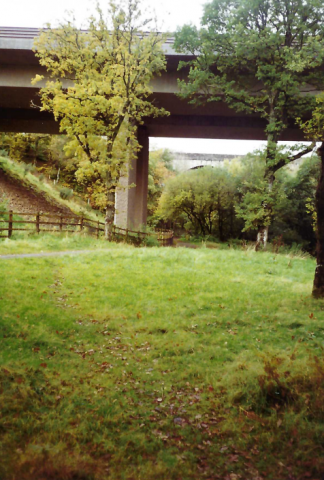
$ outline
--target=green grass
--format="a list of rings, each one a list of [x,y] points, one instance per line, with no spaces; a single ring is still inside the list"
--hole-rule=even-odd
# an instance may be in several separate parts
[[[324,426],[324,359],[324,301],[314,301],[310,296],[315,265],[312,259],[248,251],[169,248],[136,248],[93,241],[93,252],[77,256],[0,260],[1,280],[0,306],[1,324],[0,350],[1,370],[0,401],[3,407],[0,419],[1,480],[74,479],[181,480],[200,479],[322,479],[324,472],[323,440]],[[45,237],[36,240],[50,250],[56,248]],[[73,238],[75,249],[88,240]],[[17,251],[22,251],[23,243],[16,242]]]
[[[110,244],[102,238],[98,240],[84,233],[80,234],[79,232],[73,233],[65,232],[67,233],[42,233],[38,235],[36,234],[15,234],[12,239],[7,238],[1,241],[0,242],[0,255],[28,253],[42,253],[60,251],[77,250],[96,249],[103,250],[111,248]]]

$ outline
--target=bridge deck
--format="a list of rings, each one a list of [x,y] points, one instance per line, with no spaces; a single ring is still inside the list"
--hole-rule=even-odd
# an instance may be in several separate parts
[[[232,139],[264,139],[264,121],[255,115],[249,115],[239,114],[228,108],[226,104],[219,102],[196,108],[176,96],[178,89],[177,78],[186,78],[186,71],[177,72],[179,60],[189,57],[176,53],[173,48],[173,37],[166,40],[164,46],[167,62],[167,71],[152,81],[152,99],[156,105],[163,107],[170,112],[170,116],[153,119],[147,119],[144,126],[148,135],[156,137],[211,138]],[[32,28],[0,27],[0,131],[6,131],[44,133],[58,133],[58,126],[52,115],[33,108],[32,104],[39,104],[38,89],[31,85],[31,79],[37,74],[47,74],[39,64],[32,49],[34,38],[39,35],[40,29]],[[281,140],[302,140],[302,133],[292,124]]]

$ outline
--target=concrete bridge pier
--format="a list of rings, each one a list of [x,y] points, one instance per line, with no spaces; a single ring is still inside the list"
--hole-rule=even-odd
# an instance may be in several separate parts
[[[139,127],[138,132],[138,140],[140,148],[136,158],[134,159],[129,167],[128,176],[121,179],[121,185],[126,187],[134,183],[137,186],[118,190],[116,197],[116,210],[115,223],[118,227],[133,229],[138,229],[146,224],[147,216],[148,175],[149,163],[149,137],[145,127]]]

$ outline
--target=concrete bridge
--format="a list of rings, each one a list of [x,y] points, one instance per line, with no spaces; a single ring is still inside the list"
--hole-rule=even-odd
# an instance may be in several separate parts
[[[139,130],[139,141],[142,148],[130,171],[128,183],[135,183],[136,187],[129,189],[127,195],[120,195],[117,204],[118,214],[117,221],[121,225],[137,226],[146,223],[149,143],[149,137],[207,138],[212,139],[249,139],[260,140],[264,139],[264,121],[257,116],[239,114],[228,108],[225,103],[219,102],[202,107],[195,107],[175,96],[178,91],[177,78],[185,78],[186,71],[177,72],[179,61],[188,58],[173,51],[173,41],[171,37],[164,45],[167,62],[167,71],[152,81],[153,98],[156,105],[163,107],[170,112],[170,116],[152,119],[148,118]],[[45,133],[54,134],[59,133],[58,125],[51,114],[32,107],[32,102],[37,105],[40,101],[37,95],[39,88],[31,85],[31,79],[37,74],[46,75],[46,71],[39,64],[32,50],[34,38],[40,33],[38,29],[0,27],[0,131],[5,132]],[[302,140],[301,132],[292,125],[285,133],[281,140]]]

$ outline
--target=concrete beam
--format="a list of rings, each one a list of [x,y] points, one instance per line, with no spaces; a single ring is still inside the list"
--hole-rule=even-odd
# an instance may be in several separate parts
[[[252,140],[265,140],[264,132],[265,124],[263,120],[256,117],[238,117],[236,116],[230,117],[222,115],[172,115],[165,117],[151,118],[147,118],[144,123],[146,135],[152,137],[196,138]],[[53,115],[48,112],[41,112],[37,109],[23,108],[0,108],[0,131],[7,132],[41,133],[59,134],[59,125],[54,119]],[[281,139],[284,141],[303,141],[304,139],[301,131],[292,127],[287,129]],[[16,100],[19,104],[19,95]]]
[[[41,112],[37,109],[9,108],[0,108],[0,132],[8,132],[21,133],[19,132],[30,133],[55,134],[59,134],[59,126],[58,122],[55,122],[53,115],[48,112]]]

